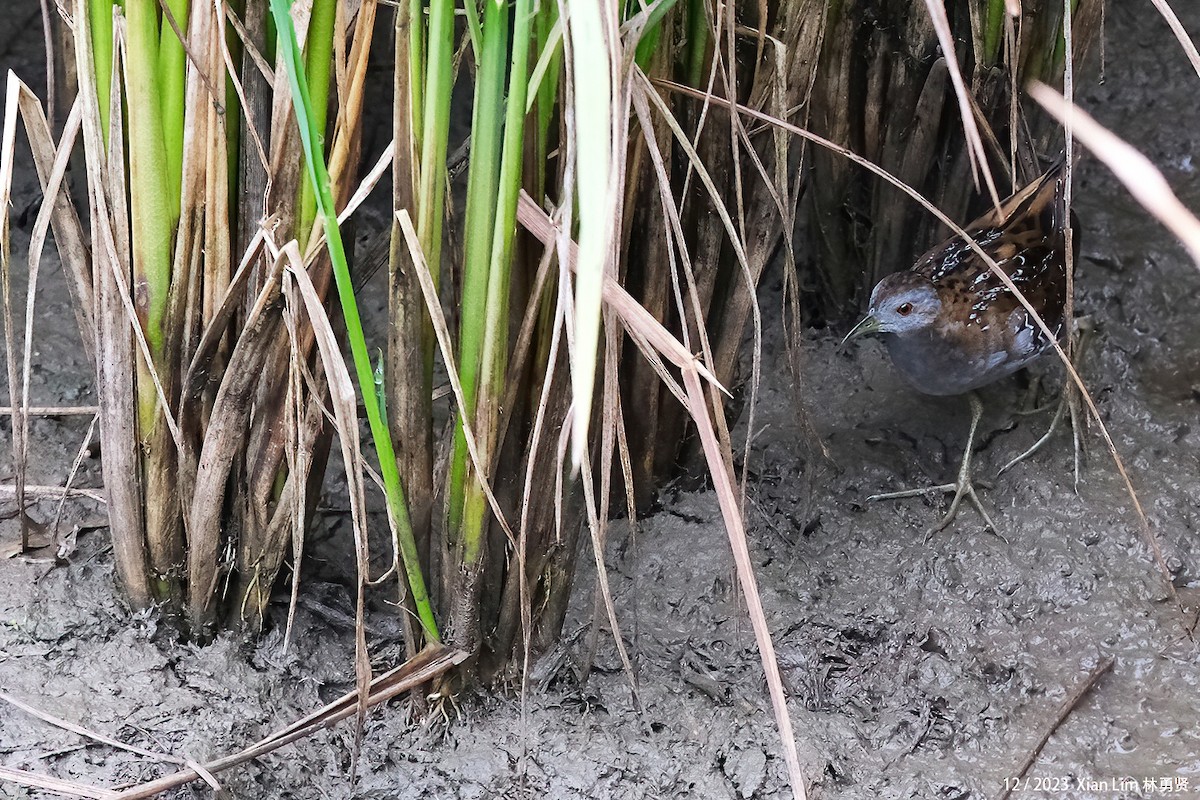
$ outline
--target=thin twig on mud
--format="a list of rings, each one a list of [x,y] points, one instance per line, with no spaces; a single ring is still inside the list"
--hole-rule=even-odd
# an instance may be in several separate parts
[[[186,762],[182,759],[166,754],[152,751],[128,744],[47,713],[16,698],[4,692],[0,692],[0,701],[7,703],[26,713],[51,725],[106,745],[157,760],[183,766]]]
[[[1046,727],[1039,739],[1018,768],[1013,774],[1013,778],[1021,779],[1033,764],[1052,735],[1083,698],[1114,665],[1114,658],[1110,656],[1099,663],[1075,688],[1060,707],[1056,716]],[[1011,778],[998,796],[996,800],[1006,800],[1013,790],[1015,782]]]
[[[22,413],[32,417],[42,416],[46,417],[69,416],[95,416],[99,411],[98,406],[32,406],[22,409]],[[13,406],[0,406],[0,416],[11,416],[14,412]]]
[[[10,781],[19,785],[51,789],[74,796],[104,800],[143,800],[198,780],[215,783],[215,774],[259,757],[285,745],[307,737],[357,713],[359,706],[359,692],[355,690],[271,736],[235,754],[203,764],[188,763],[188,768],[167,776],[120,791],[65,782],[48,776],[0,767],[0,781]],[[431,645],[411,660],[371,681],[369,694],[364,703],[367,708],[380,704],[429,681],[465,660],[467,656],[463,651]]]

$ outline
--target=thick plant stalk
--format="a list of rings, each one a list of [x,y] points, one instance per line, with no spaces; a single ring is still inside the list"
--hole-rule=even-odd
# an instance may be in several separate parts
[[[393,164],[393,216],[388,273],[389,313],[387,364],[385,372],[385,390],[394,446],[399,458],[402,483],[407,488],[410,514],[423,574],[432,575],[430,537],[433,503],[432,385],[426,366],[426,316],[419,284],[396,215],[401,209],[415,209],[419,182],[418,163],[418,144],[420,88],[419,54],[422,20],[411,4],[402,3],[396,7],[395,36],[395,71],[393,109],[393,136],[396,148]]]
[[[162,364],[167,342],[165,326],[170,287],[173,226],[168,163],[163,121],[163,89],[159,71],[159,34],[156,0],[128,0],[125,6],[128,28],[128,64],[124,72],[129,121],[129,189],[134,303],[154,364],[148,364],[139,356],[137,371],[138,435],[142,445],[142,471],[147,490],[146,531],[152,574],[161,599],[177,597],[173,579],[180,565],[182,541],[178,527],[178,504],[167,475],[174,470],[173,454],[161,420],[162,410],[151,373]]]
[[[498,206],[494,215],[487,282],[487,292],[477,404],[474,410],[474,427],[480,443],[480,453],[485,469],[492,462],[497,443],[496,439],[507,373],[509,304],[517,203],[521,187],[528,64],[532,17],[529,0],[517,0],[514,9],[515,18],[505,124],[498,187]],[[461,563],[468,578],[481,569],[486,538],[487,502],[479,482],[474,479],[467,484],[464,501]],[[507,19],[498,16],[489,35],[501,31],[507,36]],[[507,6],[506,0],[493,0],[488,8]]]
[[[153,0],[127,0],[129,65],[125,71],[129,113],[131,217],[134,272],[134,301],[153,357],[157,358],[164,346],[163,324],[169,287],[172,226],[168,195],[168,165],[163,126],[162,100],[164,96],[158,74],[159,34],[157,24],[157,3]],[[138,389],[145,401],[140,401],[143,428],[147,430],[154,425],[157,401],[150,392]]]
[[[275,330],[279,329],[282,300],[279,287],[281,263],[269,278],[230,357],[229,366],[212,406],[212,421],[207,428],[195,478],[189,524],[188,616],[193,632],[208,637],[217,618],[218,582],[222,576],[220,552],[223,502],[230,471],[243,442],[239,434],[251,409],[251,400],[265,361],[272,348]]]
[[[327,127],[329,90],[331,79],[337,5],[338,0],[314,0],[304,47],[304,68],[312,103],[312,122],[323,141]],[[316,205],[313,187],[309,181],[301,181],[296,234],[303,239],[311,229],[316,212]]]
[[[98,404],[102,421],[100,433],[106,501],[118,577],[128,599],[137,608],[147,607],[154,599],[148,568],[148,556],[144,528],[142,482],[138,459],[137,406],[131,380],[136,357],[129,322],[125,314],[115,273],[127,267],[128,247],[124,163],[119,151],[110,159],[107,145],[110,124],[119,142],[124,137],[119,104],[113,103],[110,90],[112,69],[112,4],[106,0],[74,0],[72,10],[75,20],[84,19],[89,10],[95,13],[89,26],[77,26],[75,52],[83,110],[82,127],[85,151],[89,165],[87,177],[93,243],[111,241],[114,247],[92,247]],[[94,54],[94,36],[106,37]],[[103,88],[106,106],[99,105],[98,92]],[[102,76],[97,71],[101,62],[110,70]],[[115,105],[117,120],[111,117]]]
[[[485,12],[482,49],[476,85],[472,129],[472,154],[468,177],[459,361],[458,368],[463,387],[465,407],[459,410],[449,474],[447,531],[461,549],[456,559],[465,567],[474,562],[478,555],[479,541],[476,537],[469,543],[464,540],[464,505],[469,477],[467,446],[460,418],[474,418],[479,386],[479,369],[484,337],[489,274],[496,211],[501,143],[501,116],[508,35],[508,7],[502,0],[488,0]]]
[[[113,56],[113,0],[85,0],[87,11],[89,44],[92,57],[89,63],[79,65],[77,69],[82,81],[86,75],[94,78],[96,103],[99,113],[99,131],[103,145],[108,146]]]

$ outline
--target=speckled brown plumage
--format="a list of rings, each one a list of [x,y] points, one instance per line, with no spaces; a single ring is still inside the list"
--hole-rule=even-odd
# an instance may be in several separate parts
[[[926,253],[910,270],[887,276],[874,288],[870,314],[854,331],[881,333],[896,366],[917,389],[933,395],[961,394],[1003,378],[1031,362],[1049,347],[1050,342],[1027,309],[969,245],[956,236]],[[1065,171],[1061,164],[970,225],[966,231],[1011,279],[1058,338],[1064,334],[1067,290],[1064,203]]]

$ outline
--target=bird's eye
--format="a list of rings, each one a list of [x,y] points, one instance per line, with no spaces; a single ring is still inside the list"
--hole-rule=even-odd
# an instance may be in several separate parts
[[[913,310],[913,306],[910,302],[906,302],[896,307],[896,313],[902,316],[908,316]]]

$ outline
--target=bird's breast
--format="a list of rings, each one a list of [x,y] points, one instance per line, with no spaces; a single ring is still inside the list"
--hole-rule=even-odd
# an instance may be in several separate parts
[[[893,364],[913,387],[926,394],[942,396],[962,394],[1006,377],[1022,367],[1038,354],[1026,350],[1019,353],[1013,350],[1008,330],[982,325],[960,325],[926,329],[904,334],[888,334],[883,337]]]

